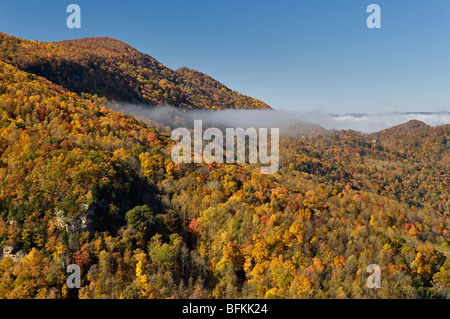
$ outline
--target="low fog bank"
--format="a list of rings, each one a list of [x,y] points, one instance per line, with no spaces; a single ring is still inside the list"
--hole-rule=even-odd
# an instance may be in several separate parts
[[[389,113],[384,113],[357,114],[335,115],[326,115],[321,119],[310,122],[319,124],[327,129],[335,129],[339,130],[344,129],[350,129],[366,133],[371,133],[376,132],[413,120],[418,120],[430,126],[438,126],[448,124],[450,124],[450,112],[442,112],[430,113],[426,112],[420,113],[401,113],[395,112]]]
[[[130,115],[138,119],[156,126],[161,125],[171,129],[182,127],[192,128],[194,120],[203,120],[203,127],[240,127],[244,128],[253,127],[280,128],[280,133],[286,135],[297,135],[323,131],[322,127],[328,130],[345,130],[349,129],[366,133],[372,133],[413,120],[419,120],[431,126],[450,124],[450,112],[425,113],[381,113],[336,115],[319,112],[293,112],[273,110],[240,110],[232,109],[216,111],[202,110],[191,110],[169,106],[162,106],[154,107],[125,103],[121,103],[108,106],[113,110],[125,114]]]

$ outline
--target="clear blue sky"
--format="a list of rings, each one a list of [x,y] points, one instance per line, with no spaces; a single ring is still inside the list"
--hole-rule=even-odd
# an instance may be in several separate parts
[[[91,36],[110,36],[121,40],[152,56],[170,68],[186,66],[208,74],[233,89],[262,100],[277,109],[302,111],[319,110],[335,113],[394,111],[435,111],[450,110],[450,0],[388,0],[284,0],[274,1],[252,0],[230,0],[226,1],[204,0],[113,1],[61,0],[0,0],[0,31],[24,38],[50,41]],[[80,5],[82,12],[82,29],[68,29],[66,7],[72,3]],[[382,29],[368,29],[366,8],[371,2],[381,6]]]

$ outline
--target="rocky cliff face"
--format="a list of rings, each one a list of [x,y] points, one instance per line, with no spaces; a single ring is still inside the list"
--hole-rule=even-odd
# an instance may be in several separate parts
[[[88,231],[92,234],[95,232],[95,224],[94,220],[95,214],[93,207],[87,206],[89,205],[84,205],[85,212],[77,217],[75,218],[71,218],[67,216],[64,216],[64,211],[61,210],[56,213],[56,219],[57,227],[61,229],[65,229],[69,233],[76,233]]]
[[[21,250],[19,246],[16,246],[6,245],[1,248],[0,249],[0,263],[4,258],[8,257],[10,258],[16,262],[21,262],[24,257],[25,257],[25,253]]]

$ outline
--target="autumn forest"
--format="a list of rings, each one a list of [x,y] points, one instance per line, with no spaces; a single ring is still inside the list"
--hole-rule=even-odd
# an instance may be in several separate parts
[[[171,159],[171,149],[174,145],[169,128],[120,113],[109,106],[120,101],[152,106],[169,105],[185,109],[271,109],[263,102],[236,92],[201,72],[185,68],[173,70],[122,42],[111,38],[89,38],[48,43],[26,40],[0,33],[0,298],[77,298],[81,299],[122,298],[128,299],[171,298],[450,298],[450,125],[432,127],[418,121],[412,121],[373,134],[364,134],[356,131],[315,129],[280,136],[280,168],[275,174],[262,175],[257,164],[176,164]],[[78,264],[81,270],[81,289],[70,289],[66,284],[68,264]],[[381,267],[381,289],[370,289],[366,283],[370,263]]]

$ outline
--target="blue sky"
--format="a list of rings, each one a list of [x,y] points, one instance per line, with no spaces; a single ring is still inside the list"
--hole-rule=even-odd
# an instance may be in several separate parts
[[[20,37],[42,41],[50,41],[91,36],[110,36],[121,40],[152,56],[167,66],[174,69],[184,66],[206,73],[233,89],[264,101],[276,109],[301,111],[318,110],[332,113],[398,111],[450,111],[450,0],[391,0],[387,1],[375,0],[286,0],[282,1],[246,0],[215,1],[211,0],[108,1],[20,0],[10,1],[0,0],[0,31]],[[72,3],[80,5],[82,12],[82,29],[68,29],[66,7]],[[366,8],[371,2],[381,6],[381,29],[368,29]]]

